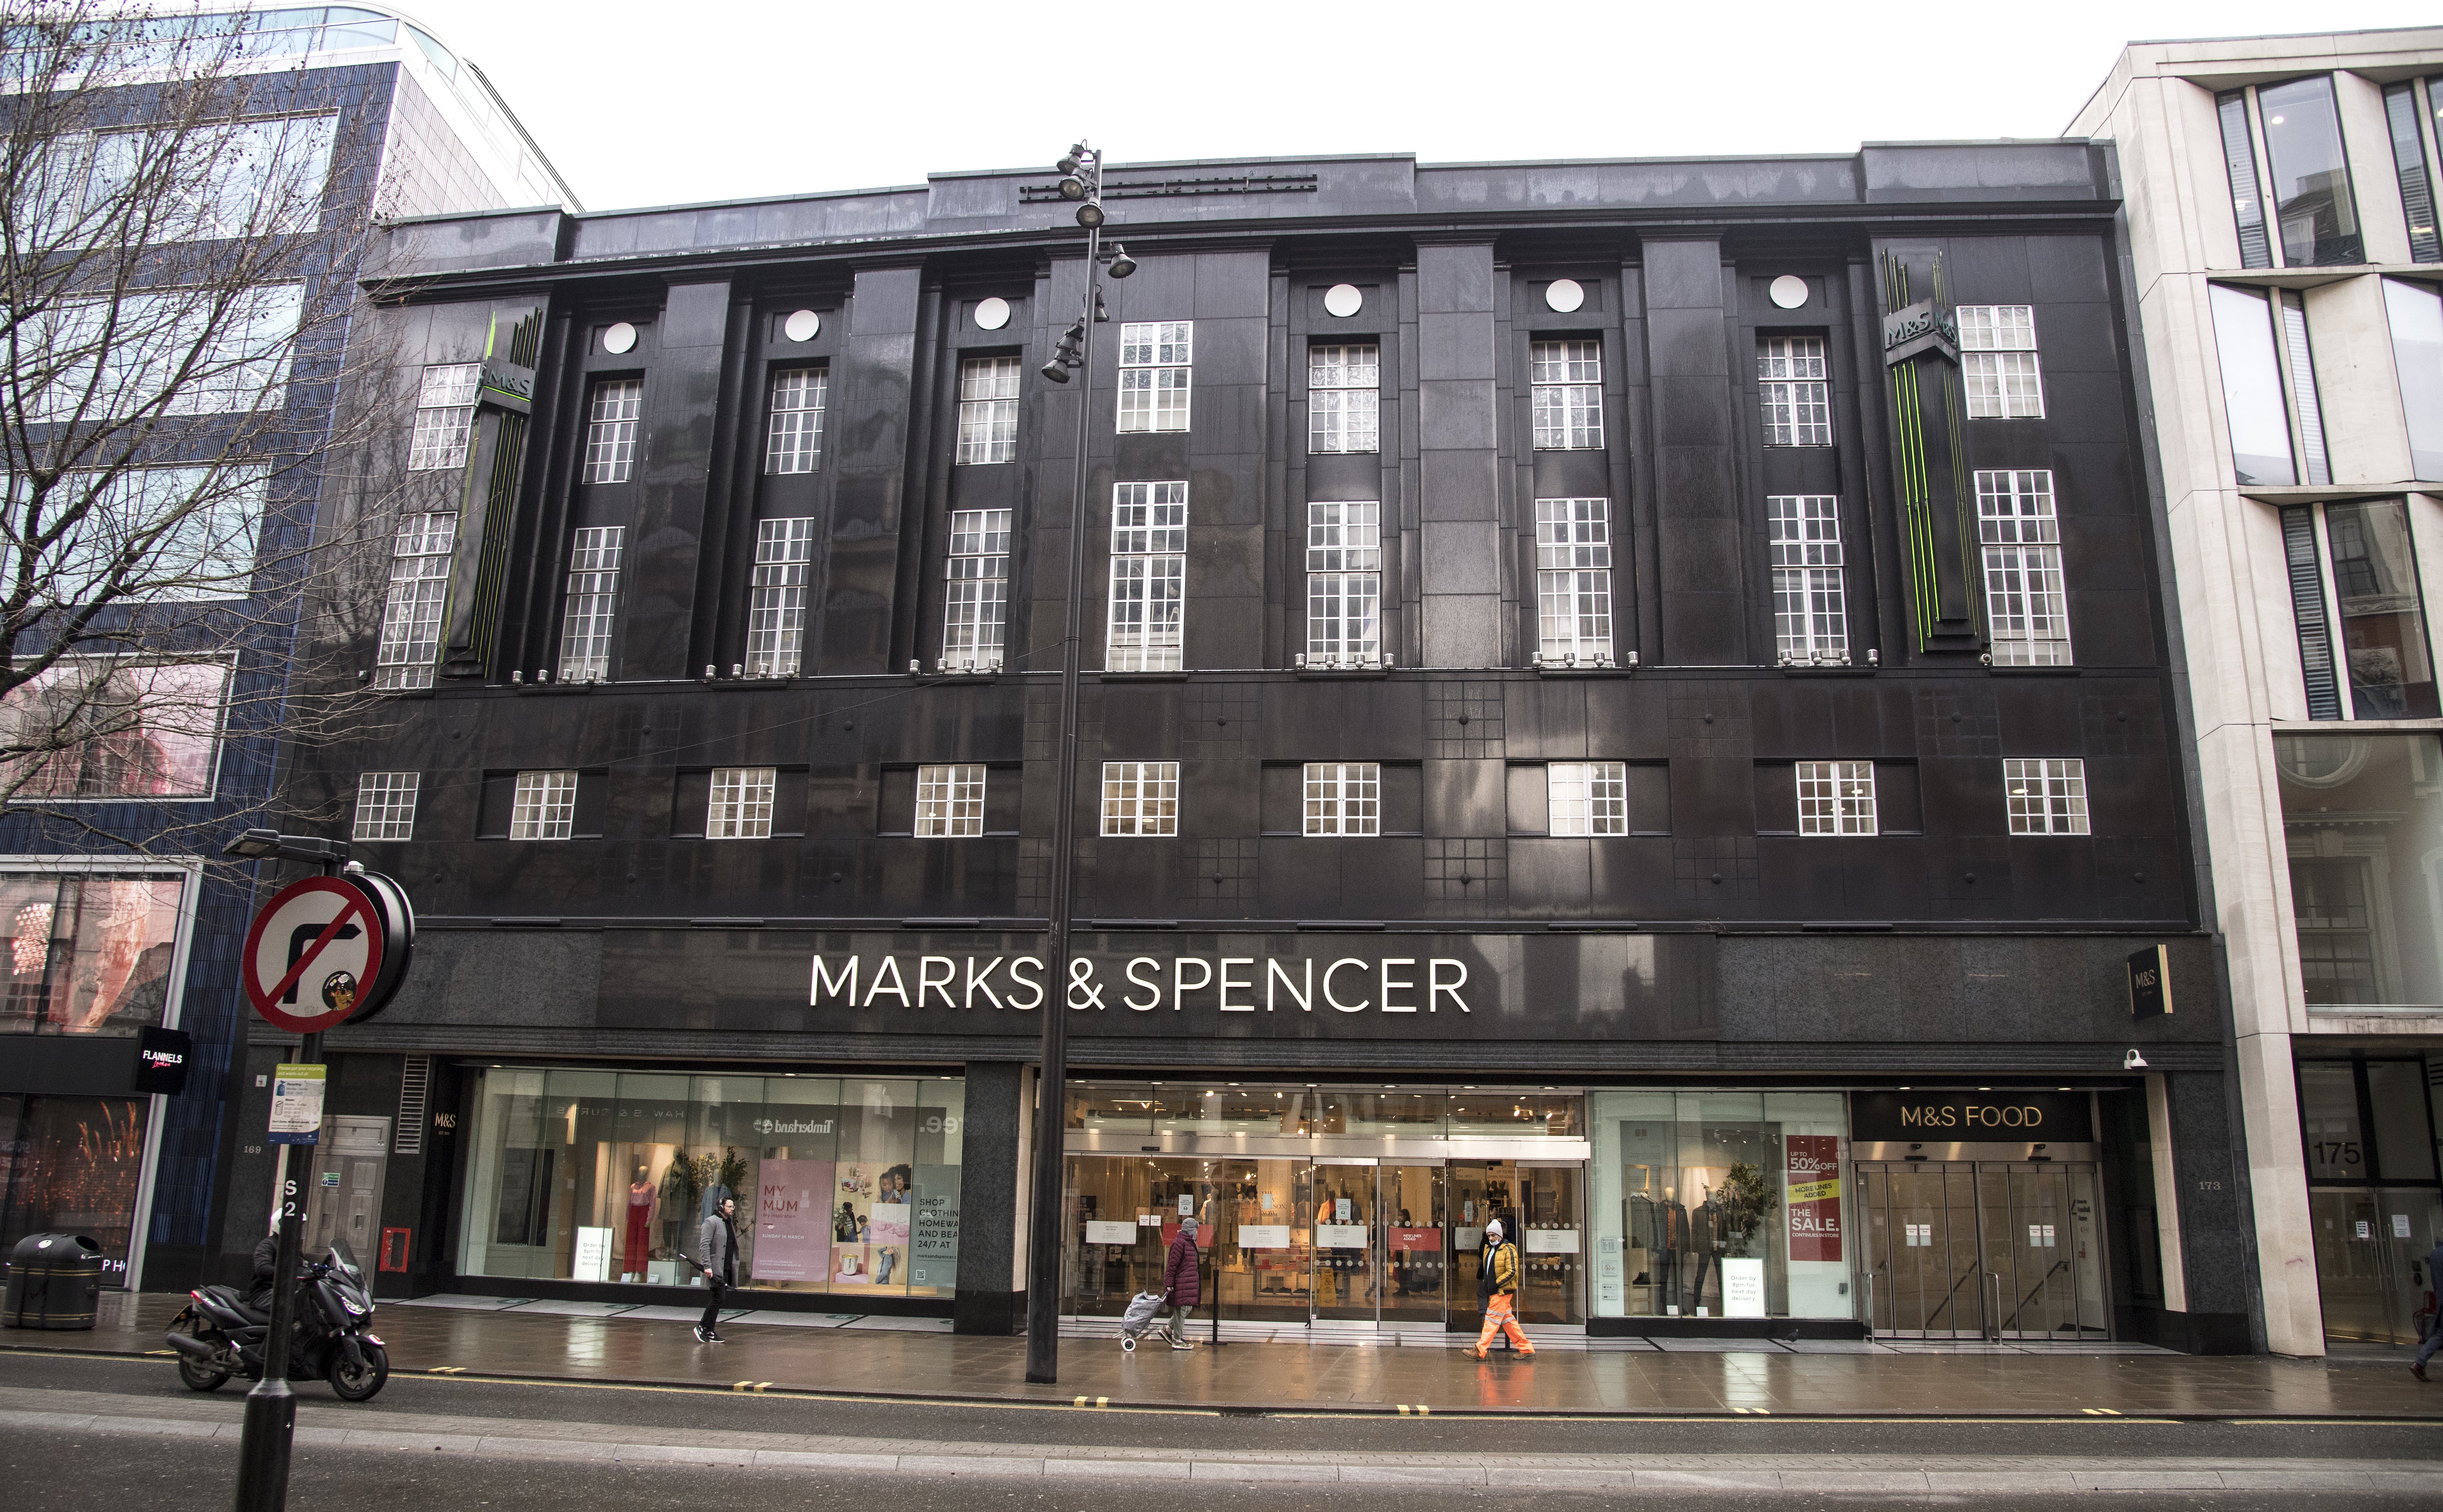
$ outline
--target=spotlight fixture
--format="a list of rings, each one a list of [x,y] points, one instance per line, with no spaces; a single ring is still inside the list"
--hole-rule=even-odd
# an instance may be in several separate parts
[[[1137,264],[1128,253],[1123,244],[1115,242],[1113,246],[1113,255],[1108,269],[1110,276],[1115,280],[1127,279],[1137,269]]]
[[[1089,200],[1079,204],[1075,215],[1076,224],[1090,230],[1098,229],[1105,224],[1105,212],[1097,201]]]
[[[1039,371],[1041,375],[1046,380],[1056,383],[1065,384],[1070,380],[1066,364],[1056,359],[1043,364]]]
[[[1086,185],[1082,177],[1073,171],[1059,181],[1058,192],[1063,199],[1074,201],[1083,200],[1086,195]]]

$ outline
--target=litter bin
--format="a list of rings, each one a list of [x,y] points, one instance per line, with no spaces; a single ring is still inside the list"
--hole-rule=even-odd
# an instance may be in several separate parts
[[[101,1246],[90,1237],[59,1234],[34,1234],[20,1241],[9,1253],[4,1302],[0,1302],[0,1325],[28,1329],[58,1330],[94,1329],[103,1260]]]

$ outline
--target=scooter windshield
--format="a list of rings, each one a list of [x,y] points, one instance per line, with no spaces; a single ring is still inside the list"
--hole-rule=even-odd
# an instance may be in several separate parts
[[[361,1266],[346,1241],[339,1241],[332,1245],[329,1252],[331,1263],[334,1269],[355,1280],[361,1280]]]

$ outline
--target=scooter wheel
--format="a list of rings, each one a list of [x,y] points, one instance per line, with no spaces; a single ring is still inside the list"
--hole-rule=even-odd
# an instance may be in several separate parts
[[[192,1390],[202,1392],[215,1392],[230,1378],[228,1372],[216,1369],[206,1362],[182,1355],[177,1361],[177,1374],[182,1384]]]
[[[343,1350],[334,1349],[326,1373],[326,1381],[342,1401],[360,1402],[368,1400],[379,1392],[387,1379],[389,1369],[385,1348],[377,1344],[362,1343],[360,1347],[365,1365],[361,1371],[352,1370]]]
[[[1124,1336],[1121,1342],[1124,1353],[1133,1354],[1137,1348],[1138,1342],[1134,1337]]]

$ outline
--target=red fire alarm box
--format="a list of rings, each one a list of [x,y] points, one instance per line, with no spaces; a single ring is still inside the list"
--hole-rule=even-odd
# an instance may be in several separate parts
[[[377,1271],[404,1273],[408,1270],[413,1230],[406,1227],[384,1227],[381,1231]]]

